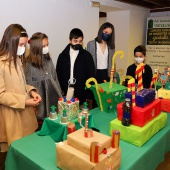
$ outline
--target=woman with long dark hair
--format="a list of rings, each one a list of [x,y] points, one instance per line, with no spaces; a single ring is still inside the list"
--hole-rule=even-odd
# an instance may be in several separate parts
[[[4,33],[3,37],[0,43],[0,169],[5,169],[4,162],[5,162],[6,154],[11,143],[14,141],[32,133],[36,130],[38,126],[35,113],[34,107],[40,104],[41,98],[36,92],[35,88],[26,84],[22,61],[20,59],[24,57],[25,51],[25,47],[28,40],[28,36],[25,29],[21,25],[17,24],[12,24],[7,27]]]
[[[100,26],[97,37],[93,40],[88,42],[87,45],[87,49],[91,54],[93,56],[94,64],[95,62],[96,74],[96,78],[98,83],[102,83],[105,81],[103,80],[109,81],[110,77],[110,73],[112,65],[112,58],[115,52],[115,34],[114,27],[111,23],[107,22]],[[115,71],[114,78],[116,83],[116,77],[119,78]]]
[[[38,32],[34,34],[33,34],[29,41],[30,43],[30,51],[28,57],[27,56],[26,68],[25,73],[26,71],[26,79],[27,83],[37,88],[38,92],[41,96],[42,98],[42,102],[37,107],[37,118],[40,125],[44,119],[45,118],[49,116],[50,112],[50,107],[54,104],[57,108],[57,104],[59,97],[62,97],[61,90],[58,80],[55,68],[49,53],[49,44],[47,35],[43,33],[39,32]]]

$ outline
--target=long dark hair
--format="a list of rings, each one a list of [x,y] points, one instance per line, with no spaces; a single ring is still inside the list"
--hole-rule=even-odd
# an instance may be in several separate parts
[[[8,26],[5,31],[1,41],[0,44],[0,57],[5,56],[7,57],[7,60],[9,60],[9,66],[10,72],[11,70],[10,65],[11,67],[11,62],[14,61],[14,65],[16,70],[17,70],[17,62],[16,64],[17,56],[17,51],[20,37],[28,37],[28,36],[25,29],[20,25],[18,24],[12,24]],[[25,57],[25,52],[24,55]]]
[[[112,33],[111,36],[108,41],[107,44],[110,48],[111,49],[115,49],[115,34],[114,27],[111,23],[107,22],[103,24],[102,24],[99,29],[98,34],[96,38],[96,40],[99,44],[100,43],[102,42],[102,38],[103,30],[107,28],[111,28],[112,29]]]
[[[50,56],[49,53],[48,53],[44,55],[42,51],[43,49],[43,39],[46,38],[48,39],[48,36],[46,34],[39,32],[35,33],[34,33],[30,39],[29,42],[30,40],[30,50],[29,54],[27,58],[27,61],[32,63],[33,66],[36,67],[40,68],[43,67],[43,56],[48,60],[50,60]]]

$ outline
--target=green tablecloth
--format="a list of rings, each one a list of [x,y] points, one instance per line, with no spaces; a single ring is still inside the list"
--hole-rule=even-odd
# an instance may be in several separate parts
[[[67,124],[62,124],[60,123],[61,119],[59,114],[58,119],[54,120],[52,120],[48,118],[45,119],[42,126],[41,130],[36,133],[41,136],[45,136],[49,135],[55,142],[58,142],[63,141],[67,139],[68,130],[67,128]],[[90,128],[94,127],[93,117],[90,113],[89,115],[89,119],[88,126]],[[78,118],[74,118],[76,119],[71,120],[71,122],[74,122],[76,127],[76,130],[80,129],[81,127],[79,123],[78,122]],[[85,121],[85,116],[83,116],[82,119],[82,124],[84,127]]]
[[[55,143],[50,136],[39,136],[35,133],[12,143],[7,156],[6,165],[6,170],[60,170],[56,166],[56,154]],[[168,118],[166,126],[156,134],[146,143],[141,147],[136,146],[120,140],[120,146],[122,150],[121,161],[121,165],[120,170],[155,170],[158,164],[164,160],[164,154],[170,150],[170,114],[168,114]],[[100,129],[100,132],[104,134],[109,135],[109,125],[110,121],[117,117],[112,113],[108,113],[102,112],[97,108],[93,110],[92,109],[91,113],[94,119],[94,124],[96,128]]]
[[[156,90],[159,90],[162,86],[162,84],[159,80],[156,85]],[[154,86],[155,86],[155,85],[154,84]]]

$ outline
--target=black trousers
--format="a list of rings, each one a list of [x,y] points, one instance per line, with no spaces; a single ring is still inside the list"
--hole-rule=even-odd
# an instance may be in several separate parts
[[[104,83],[104,80],[108,81],[107,82],[111,80],[109,79],[108,74],[108,70],[106,69],[99,69],[101,70],[98,69],[96,73],[96,79],[98,83],[98,84],[103,83]]]

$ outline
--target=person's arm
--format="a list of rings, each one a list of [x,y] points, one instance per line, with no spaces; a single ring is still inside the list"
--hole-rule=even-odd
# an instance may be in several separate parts
[[[87,75],[86,80],[88,80],[90,78],[95,77],[95,68],[93,59],[90,53],[89,53],[86,60],[87,70]],[[86,89],[86,99],[89,100],[93,99],[94,97],[93,98],[93,93],[90,89]]]
[[[6,91],[5,80],[4,81],[4,76],[3,71],[5,70],[0,69],[0,104],[3,105],[7,106],[11,108],[18,109],[24,109],[25,107],[26,95],[19,94],[10,92],[11,91]],[[10,80],[10,77],[9,78]]]
[[[90,43],[88,41],[87,46],[87,48],[86,48],[89,53],[90,51]]]
[[[32,65],[27,63],[26,66],[25,70],[25,74],[26,84],[27,82],[26,87],[28,92],[30,96],[31,97],[35,100],[41,101],[41,97],[37,92],[36,88],[33,86],[34,84],[32,80],[33,71],[33,67],[31,66]]]
[[[26,83],[29,85],[33,85],[32,78],[33,67],[30,65],[32,64],[26,63],[25,72]]]
[[[52,61],[52,59],[49,60],[50,63],[51,75],[54,80],[56,80],[56,78],[58,82],[57,75],[56,70]]]
[[[131,72],[130,68],[128,66],[126,73],[126,75],[132,75]]]
[[[87,63],[87,67],[88,65],[87,70],[87,78],[95,77],[95,68],[93,59],[91,54],[88,52],[88,56],[86,61]]]
[[[97,63],[96,56],[96,41],[94,40],[91,41],[90,40],[87,44],[87,50],[91,55],[94,63],[95,69],[96,70],[97,65],[96,67]]]
[[[34,101],[41,102],[42,100],[41,96],[36,92],[33,90],[32,89],[29,93],[31,97],[32,97]]]
[[[60,54],[57,60],[56,67],[56,71],[59,84],[62,91],[63,91],[62,82],[62,71],[61,73],[62,67],[61,56]]]
[[[113,49],[108,48],[109,57],[108,58],[108,69],[107,67],[108,71],[108,77],[110,78],[111,71],[112,65],[112,59],[115,52],[115,50]],[[114,72],[116,70],[116,69],[115,65],[116,67],[116,63],[114,66],[115,68]],[[116,75],[115,74],[115,72],[114,74],[113,77],[114,75],[113,80]]]
[[[50,65],[51,73],[53,75],[51,75],[54,80],[56,83],[58,90],[61,92],[60,84],[59,83],[56,71],[53,63],[51,59],[50,61]],[[58,95],[62,96],[61,93]]]
[[[130,68],[131,67],[128,67],[126,72],[126,76],[132,76],[132,72]],[[127,77],[123,83],[123,85],[127,87],[128,82],[129,78],[128,80]]]

